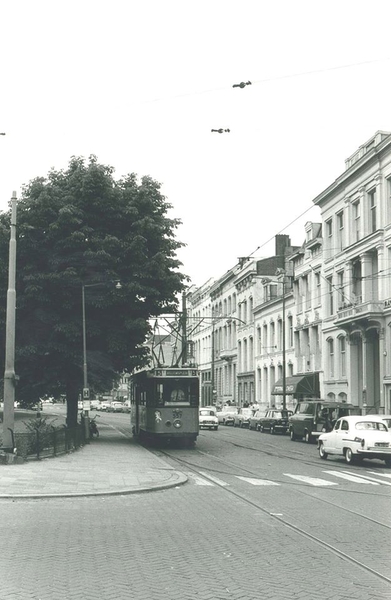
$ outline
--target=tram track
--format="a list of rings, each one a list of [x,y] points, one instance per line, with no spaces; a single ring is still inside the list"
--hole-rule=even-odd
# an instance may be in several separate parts
[[[258,502],[247,497],[242,493],[224,485],[211,475],[210,480],[224,492],[272,519],[282,527],[293,531],[301,537],[326,551],[369,574],[373,577],[391,586],[391,578],[383,573],[318,536],[291,522],[282,514],[270,511]],[[294,486],[295,492],[306,497],[330,506],[346,515],[368,522],[382,531],[391,529],[390,525],[329,500],[320,497],[306,492],[296,484],[283,481],[287,485]],[[149,450],[174,462],[199,476],[208,478],[208,474],[204,471],[220,474],[224,473],[221,469],[203,465],[196,465],[187,458],[179,457],[177,453],[166,448],[149,448]],[[259,477],[259,473],[255,470],[238,465],[210,453],[195,448],[191,450],[187,450],[192,456],[197,455],[211,459],[228,469],[226,474],[232,475],[232,469],[250,475]],[[252,451],[257,450],[252,447],[241,445],[229,440],[232,444]],[[131,437],[127,427],[120,427],[123,434]],[[315,465],[316,461],[303,461],[304,464]],[[281,454],[281,458],[292,458],[292,456]],[[375,495],[370,492],[354,492],[369,495]],[[267,453],[272,455],[272,451]]]
[[[223,491],[264,514],[280,524],[283,527],[291,530],[302,537],[329,552],[338,556],[346,562],[354,565],[391,586],[391,578],[375,569],[371,566],[342,550],[318,536],[293,523],[281,514],[272,512],[263,506],[260,502],[254,501],[238,491],[224,485],[211,476],[210,480]],[[177,463],[197,475],[208,478],[206,471],[222,474],[222,472],[216,469],[209,467],[195,465],[188,460],[180,457],[166,449],[159,449],[157,454]],[[380,531],[391,530],[391,526],[378,520],[341,505],[330,500],[324,499],[316,496],[316,501],[326,504],[343,513],[363,520],[369,522],[373,525],[379,527]],[[250,475],[259,477],[259,473],[253,470],[237,465],[232,465],[232,463],[218,457],[194,448],[194,450],[197,454],[211,458],[224,465],[231,468],[232,474],[232,467],[236,467],[239,471]],[[310,499],[314,499],[314,496],[295,486],[295,492],[305,496]],[[362,492],[372,496],[371,493]],[[290,483],[287,485],[296,485]]]

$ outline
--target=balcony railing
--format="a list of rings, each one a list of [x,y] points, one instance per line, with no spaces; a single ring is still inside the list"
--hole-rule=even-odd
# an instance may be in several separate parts
[[[384,303],[378,300],[378,294],[372,293],[370,298],[363,302],[363,296],[355,296],[354,300],[353,302],[345,301],[342,305],[337,312],[337,320],[349,318],[354,316],[369,313],[381,313],[383,309]]]

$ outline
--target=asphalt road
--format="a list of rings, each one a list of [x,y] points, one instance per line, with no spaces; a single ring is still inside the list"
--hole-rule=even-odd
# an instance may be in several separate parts
[[[287,437],[223,427],[216,432],[202,431],[194,449],[156,448],[152,450],[189,476],[189,483],[171,490],[123,497],[1,502],[2,532],[0,539],[0,600],[112,599],[159,600],[252,600],[256,599],[311,600],[316,597],[333,600],[391,600],[391,574],[389,552],[391,523],[390,508],[391,471],[375,461],[348,468],[340,459],[319,460],[315,446],[292,441]],[[128,415],[102,413],[98,420],[109,423],[130,436]]]

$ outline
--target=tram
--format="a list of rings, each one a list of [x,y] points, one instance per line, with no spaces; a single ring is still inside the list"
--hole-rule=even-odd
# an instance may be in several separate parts
[[[200,387],[198,369],[186,367],[164,367],[147,369],[136,373],[131,377],[130,386],[131,410],[131,424],[133,433],[142,441],[178,441],[192,446],[197,439],[199,428],[199,399]]]

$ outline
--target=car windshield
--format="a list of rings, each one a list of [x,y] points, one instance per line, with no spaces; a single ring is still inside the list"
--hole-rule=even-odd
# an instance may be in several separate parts
[[[213,410],[200,410],[200,416],[214,416],[215,414]]]
[[[355,428],[358,430],[374,430],[387,431],[387,428],[385,424],[380,422],[374,421],[360,421],[356,423]]]

